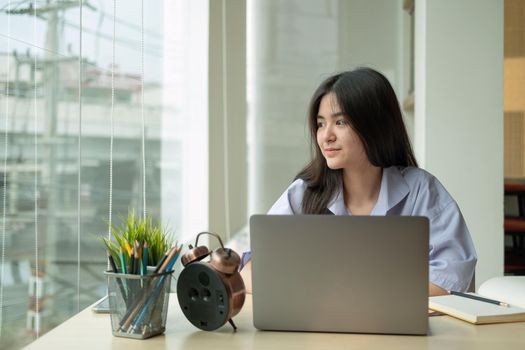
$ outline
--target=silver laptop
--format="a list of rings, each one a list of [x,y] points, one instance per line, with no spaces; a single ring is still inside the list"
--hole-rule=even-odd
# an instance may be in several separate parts
[[[429,224],[426,217],[302,215],[291,216],[279,215],[253,215],[250,220],[250,227],[252,259],[253,307],[253,321],[256,328],[263,330],[407,334],[425,335],[428,330],[428,270]]]

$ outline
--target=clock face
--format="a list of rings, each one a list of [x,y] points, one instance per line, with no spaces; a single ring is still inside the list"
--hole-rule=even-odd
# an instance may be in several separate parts
[[[201,262],[195,262],[186,266],[182,271],[178,279],[177,286],[177,295],[180,306],[187,319],[195,326],[200,329],[209,331],[217,329],[226,323],[228,319],[229,302],[230,303],[227,289],[218,272],[205,263]]]

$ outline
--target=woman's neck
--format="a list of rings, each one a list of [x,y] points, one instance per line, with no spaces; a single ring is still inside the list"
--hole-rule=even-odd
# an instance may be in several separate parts
[[[377,201],[381,186],[382,172],[382,168],[370,165],[356,170],[355,169],[351,171],[343,170],[344,203],[347,209],[352,215],[370,215]]]

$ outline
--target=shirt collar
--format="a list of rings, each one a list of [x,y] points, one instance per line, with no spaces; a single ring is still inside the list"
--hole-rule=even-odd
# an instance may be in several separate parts
[[[378,199],[370,215],[386,215],[388,211],[404,199],[409,192],[409,186],[398,168],[394,166],[388,168],[384,168],[382,174],[380,193],[379,194]],[[338,190],[329,203],[327,207],[334,215],[349,215],[344,202],[343,189],[342,181]]]
[[[333,213],[335,215],[349,215],[344,202],[343,189],[343,185],[341,180],[338,190],[335,194],[332,199],[329,203],[327,207],[329,211]]]
[[[378,199],[374,208],[372,211],[371,215],[386,215],[388,211],[404,199],[409,192],[409,187],[398,167],[395,166],[383,169],[383,174],[381,183],[381,187]]]

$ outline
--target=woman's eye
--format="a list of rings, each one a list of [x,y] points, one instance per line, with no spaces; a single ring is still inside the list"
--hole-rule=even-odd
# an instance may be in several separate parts
[[[324,123],[320,121],[317,122],[317,127],[320,128],[324,126]]]
[[[337,121],[336,124],[337,125],[346,125],[346,120],[342,119],[341,119]]]

